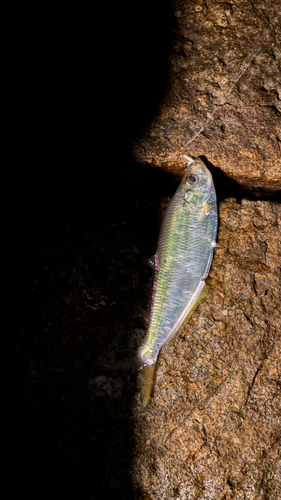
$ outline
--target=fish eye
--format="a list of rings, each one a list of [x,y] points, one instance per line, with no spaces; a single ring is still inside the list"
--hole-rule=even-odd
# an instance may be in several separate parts
[[[199,181],[198,180],[197,176],[196,176],[192,174],[189,174],[187,178],[189,182],[190,183],[194,185],[195,184]]]

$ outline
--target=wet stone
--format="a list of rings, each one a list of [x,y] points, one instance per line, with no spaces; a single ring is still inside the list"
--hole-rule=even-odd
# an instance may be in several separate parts
[[[152,500],[245,499],[255,500],[265,498],[273,500],[281,497],[280,475],[281,371],[281,273],[277,263],[280,259],[281,249],[280,204],[264,201],[245,201],[241,204],[232,199],[226,199],[220,205],[220,224],[217,248],[208,280],[210,291],[208,296],[198,307],[180,335],[163,348],[159,357],[153,398],[145,413],[141,413],[139,398],[136,399],[135,416],[136,451],[133,470],[136,487],[149,494]]]
[[[281,188],[281,131],[280,124],[281,110],[280,99],[281,93],[280,70],[280,1],[270,0],[253,5],[244,0],[238,3],[204,2],[200,0],[194,9],[194,4],[178,0],[175,4],[176,30],[170,57],[169,91],[163,100],[159,112],[143,134],[135,141],[134,154],[139,163],[160,167],[171,172],[181,172],[185,163],[183,155],[197,156],[204,155],[212,164],[243,185],[277,190]]]

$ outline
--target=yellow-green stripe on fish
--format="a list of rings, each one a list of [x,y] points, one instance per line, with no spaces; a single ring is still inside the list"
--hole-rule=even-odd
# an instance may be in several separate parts
[[[207,278],[212,261],[216,238],[218,221],[216,195],[212,177],[208,169],[200,159],[191,160],[183,178],[167,209],[161,228],[155,259],[155,275],[149,328],[145,342],[141,349],[140,354],[141,361],[145,364],[148,375],[144,376],[143,389],[143,405],[146,406],[150,397],[153,380],[152,376],[160,349],[178,330],[197,304]]]

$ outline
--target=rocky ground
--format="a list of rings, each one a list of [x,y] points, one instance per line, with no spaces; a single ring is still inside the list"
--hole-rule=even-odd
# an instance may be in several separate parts
[[[280,494],[280,412],[281,398],[280,386],[281,326],[280,304],[281,300],[281,207],[277,203],[243,200],[241,204],[234,199],[225,199],[220,206],[220,228],[217,249],[208,281],[210,289],[209,295],[198,308],[181,335],[163,349],[159,359],[153,400],[145,413],[141,414],[139,405],[135,411],[137,443],[137,452],[135,462],[135,476],[140,488],[148,494],[143,498],[160,499],[248,499],[278,498]]]
[[[198,2],[194,4],[179,1],[175,3],[177,31],[171,56],[169,90],[158,115],[135,144],[134,153],[139,162],[179,174],[183,171],[184,155],[201,156],[207,161],[213,173],[220,196],[218,244],[209,278],[210,294],[198,308],[180,336],[163,349],[159,359],[153,400],[144,415],[137,404],[135,411],[136,454],[134,464],[134,476],[140,492],[140,498],[162,500],[229,499],[276,499],[281,496],[280,385],[281,325],[281,213],[280,198],[276,191],[281,188],[280,107],[280,17],[277,2],[256,3],[254,10],[247,2],[225,4],[220,2]],[[234,198],[227,198],[227,180],[216,173],[218,168],[245,188]]]
[[[281,16],[279,2],[275,1],[257,2],[253,8],[247,1],[232,2],[227,4],[222,2],[207,2],[203,0],[195,3],[184,1],[175,1],[176,33],[170,60],[169,90],[166,94],[158,115],[147,129],[146,133],[135,145],[135,156],[142,163],[153,165],[172,171],[177,170],[182,164],[181,155],[187,153],[192,156],[204,155],[229,176],[246,185],[276,189],[280,189],[281,161],[281,137],[280,120],[281,116],[280,37]]]
[[[227,180],[218,176],[216,186],[220,195],[218,244],[209,278],[210,294],[198,308],[180,336],[163,349],[159,359],[153,400],[145,413],[141,415],[139,405],[135,411],[136,453],[134,465],[135,480],[140,492],[140,498],[176,500],[214,499],[276,499],[281,496],[280,385],[281,325],[281,213],[280,198],[276,191],[281,188],[280,107],[280,16],[277,2],[256,3],[254,10],[247,2],[225,4],[220,2],[198,2],[194,4],[180,1],[175,3],[177,31],[171,56],[169,90],[158,115],[135,144],[135,156],[140,162],[175,173],[183,172],[184,155],[201,156],[207,161],[216,179],[218,168],[245,188],[235,198],[227,198]]]
[[[128,25],[125,7],[107,5],[95,13],[96,44],[92,40],[93,24],[86,29],[84,12],[80,29],[76,12],[73,24],[63,15],[58,31],[60,36],[47,59],[54,33],[48,24],[43,42],[48,44],[27,61],[34,47],[40,47],[37,34],[24,54],[17,81],[23,82],[13,96],[19,103],[15,123],[20,132],[20,140],[13,136],[9,171],[11,181],[3,183],[3,218],[1,271],[6,285],[0,290],[4,313],[1,348],[3,375],[3,477],[7,479],[11,498],[28,493],[29,498],[172,500],[275,500],[281,497],[281,387],[280,366],[281,344],[281,275],[280,26],[279,1],[271,0],[256,2],[176,1],[172,4],[160,0],[152,9],[149,0],[134,8]],[[147,263],[155,251],[161,220],[186,166],[185,154],[202,157],[213,176],[218,197],[219,213],[218,243],[208,281],[209,291],[179,336],[161,350],[157,367],[153,399],[144,413],[141,409],[137,353],[148,326],[153,274]],[[16,149],[20,159],[12,157]]]

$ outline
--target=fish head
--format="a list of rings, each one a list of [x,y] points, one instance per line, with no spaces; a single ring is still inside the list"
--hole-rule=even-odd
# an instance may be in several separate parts
[[[190,163],[182,181],[180,187],[183,193],[183,200],[190,205],[197,207],[203,207],[208,201],[213,190],[213,184],[212,177],[209,171],[202,161],[198,158],[191,163]]]

